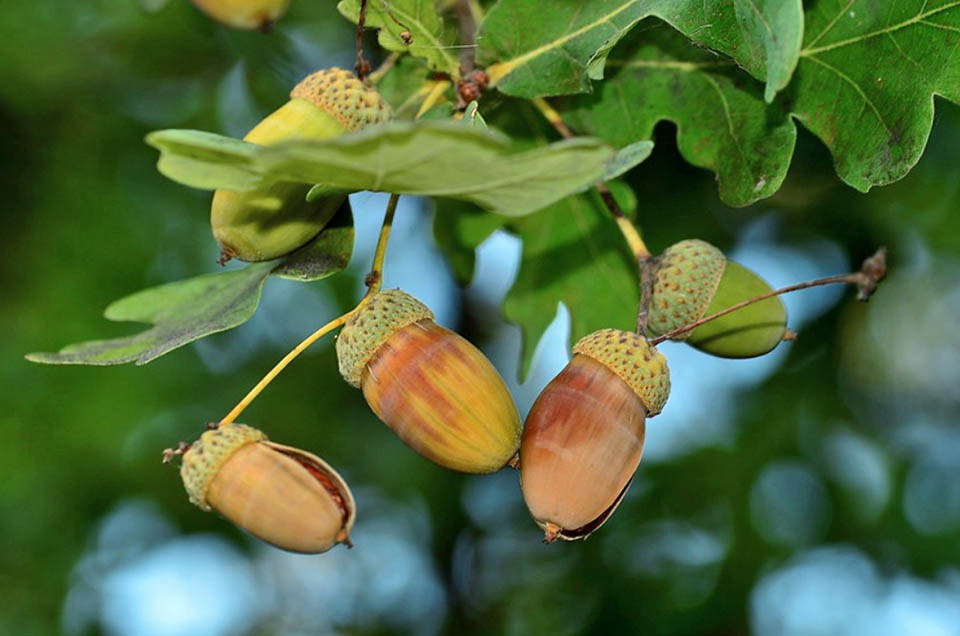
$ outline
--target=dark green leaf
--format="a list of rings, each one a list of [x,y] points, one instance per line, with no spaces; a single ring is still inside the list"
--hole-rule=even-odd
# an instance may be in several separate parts
[[[454,43],[454,31],[447,29],[436,11],[434,0],[391,0],[387,3],[379,0],[371,0],[367,3],[366,26],[379,28],[379,44],[389,51],[406,52],[425,59],[433,70],[449,74],[455,78],[459,77],[459,62],[450,45]],[[360,0],[341,0],[337,8],[343,16],[356,23],[359,16]],[[412,40],[408,45],[401,36],[404,31],[408,32]],[[393,15],[401,24],[397,24],[387,13],[387,6]]]
[[[606,164],[615,155],[613,148],[595,139],[575,138],[521,152],[513,152],[507,139],[490,131],[468,127],[454,121],[395,122],[321,142],[294,142],[264,148],[235,141],[236,155],[209,157],[211,172],[228,173],[232,189],[250,189],[267,180],[288,180],[348,190],[369,190],[461,199],[510,217],[530,213],[589,186],[605,174]],[[197,173],[207,170],[188,140],[195,135],[202,150],[210,145],[211,134],[176,130],[152,132],[146,140],[162,152],[161,163],[168,168],[164,173],[173,180],[198,186]],[[207,179],[203,187],[214,188],[223,185]],[[189,165],[175,159],[183,154],[191,158]]]
[[[726,53],[757,78],[767,81],[767,99],[771,101],[775,93],[786,85],[795,67],[803,30],[801,0],[687,0],[583,0],[566,2],[561,11],[534,0],[500,0],[483,22],[478,40],[478,59],[485,64],[492,83],[505,93],[525,97],[532,97],[587,92],[591,90],[589,79],[602,79],[607,55],[623,36],[646,16],[658,16],[699,44]]]
[[[906,0],[878,3],[861,0],[841,3],[819,1],[807,9],[804,45],[795,78],[787,92],[792,114],[823,141],[832,152],[838,174],[848,184],[861,191],[901,179],[919,161],[931,129],[934,111],[933,94],[960,103],[960,3],[955,0]]]
[[[790,162],[796,138],[795,127],[779,106],[764,104],[760,85],[742,73],[732,62],[690,45],[682,35],[665,25],[634,31],[612,54],[607,62],[608,78],[597,84],[594,94],[562,99],[564,116],[576,130],[604,138],[618,147],[640,139],[650,139],[657,122],[665,119],[676,123],[678,146],[685,159],[695,165],[717,173],[721,200],[730,205],[743,206],[771,195],[780,187]]]

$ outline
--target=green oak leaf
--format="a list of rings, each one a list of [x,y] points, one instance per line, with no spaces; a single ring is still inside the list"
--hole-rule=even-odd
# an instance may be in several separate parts
[[[918,161],[927,142],[933,121],[935,94],[960,104],[960,3],[956,0],[906,0],[879,3],[862,0],[841,2],[820,0],[807,7],[804,44],[796,74],[784,97],[794,117],[824,142],[833,155],[837,173],[847,183],[861,192],[901,179]]]
[[[409,56],[401,56],[376,85],[376,89],[391,106],[395,117],[403,119],[412,119],[422,100],[422,92],[431,72],[423,60]]]
[[[474,249],[495,230],[502,227],[521,238],[523,246],[519,273],[504,302],[503,309],[507,320],[520,326],[523,338],[520,369],[521,380],[529,371],[536,344],[555,316],[559,302],[563,302],[571,316],[571,343],[598,329],[609,327],[631,330],[635,328],[639,294],[637,265],[597,191],[591,190],[564,199],[534,214],[519,219],[505,219],[441,201],[435,216],[435,237],[453,265],[455,273],[462,282],[472,276]],[[623,209],[632,216],[636,208],[636,200],[631,190],[618,182],[610,182],[611,190]]]
[[[69,345],[57,353],[33,353],[26,355],[29,361],[51,364],[111,365],[134,362],[139,365],[145,364],[176,348],[208,335],[230,329],[246,322],[254,313],[258,304],[262,287],[274,265],[270,263],[258,263],[237,271],[204,275],[143,290],[108,305],[104,315],[107,319],[115,321],[131,321],[152,324],[152,328],[130,336]]]
[[[213,134],[182,130],[158,131],[147,135],[147,142],[161,151],[160,169],[168,178],[196,187],[211,189],[225,186],[216,179],[220,178],[236,190],[251,190],[268,181],[285,180],[314,184],[322,183],[329,188],[348,190],[367,190],[460,199],[507,216],[519,216],[533,212],[591,185],[606,174],[608,164],[615,156],[614,148],[594,138],[574,138],[516,153],[505,136],[454,121],[393,122],[320,142],[292,142],[265,147],[234,140],[215,144],[219,155],[204,154],[212,144]]]
[[[653,16],[661,18],[698,44],[727,54],[755,77],[767,82],[766,98],[769,102],[789,81],[797,62],[803,31],[802,0],[625,0],[573,0],[563,3],[562,11],[535,0],[500,0],[488,13],[478,34],[478,61],[486,66],[492,84],[507,94],[523,97],[533,97],[590,92],[592,79],[602,79],[608,54],[621,39],[644,18]]]
[[[240,270],[203,275],[142,290],[109,304],[104,316],[111,321],[130,321],[151,324],[151,328],[129,336],[72,344],[55,353],[32,353],[25,356],[30,361],[47,364],[114,365],[132,362],[142,365],[195,340],[242,325],[253,316],[259,303],[263,284],[272,275],[302,281],[313,281],[328,277],[344,269],[352,252],[354,232],[349,206],[345,204],[327,228],[306,246],[284,258],[268,262],[251,264]]]
[[[779,106],[764,103],[760,85],[744,74],[729,60],[690,45],[686,38],[670,27],[661,24],[653,28],[639,29],[627,37],[612,53],[607,61],[608,77],[597,85],[594,93],[563,98],[557,102],[564,117],[575,130],[604,138],[616,147],[652,137],[654,126],[663,119],[676,123],[678,149],[691,164],[711,170],[717,174],[721,199],[730,206],[744,206],[771,195],[779,189],[790,163],[796,139],[796,127]]]
[[[434,0],[391,0],[387,3],[380,0],[371,0],[367,3],[366,26],[379,28],[378,42],[388,51],[403,52],[425,59],[433,70],[449,74],[455,79],[459,79],[459,62],[453,48],[455,34],[453,29],[447,29],[443,21],[437,13]],[[342,16],[356,23],[359,17],[360,0],[341,0],[337,7]],[[411,40],[408,45],[400,35],[405,31],[409,33]],[[387,13],[387,7],[396,19],[399,24]]]

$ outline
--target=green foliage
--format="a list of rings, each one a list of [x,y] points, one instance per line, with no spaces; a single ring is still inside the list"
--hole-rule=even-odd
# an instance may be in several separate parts
[[[381,46],[388,51],[403,52],[426,60],[432,70],[449,74],[455,78],[459,76],[459,63],[454,50],[450,47],[454,42],[454,29],[448,28],[438,14],[433,0],[394,0],[389,3],[389,11],[402,25],[394,21],[387,12],[386,5],[378,0],[373,0],[367,3],[366,25],[378,28],[378,40]],[[360,0],[342,0],[336,7],[343,16],[356,23],[359,15]],[[408,45],[400,35],[406,30],[412,41]]]
[[[143,290],[111,303],[103,314],[111,321],[129,321],[153,324],[153,328],[131,336],[69,345],[56,353],[30,353],[26,359],[39,363],[56,364],[114,365],[132,362],[142,365],[195,340],[240,326],[252,317],[258,306],[263,286],[270,275],[307,282],[321,280],[345,269],[352,251],[354,231],[350,221],[349,206],[344,206],[336,219],[311,242],[286,258],[248,265],[241,270],[204,275]]]
[[[565,11],[547,11],[535,0],[501,0],[489,13],[480,30],[478,57],[481,63],[491,64],[490,73],[501,91],[515,96],[530,97],[586,92],[591,90],[590,80],[602,79],[608,55],[621,39],[643,19],[653,15],[665,20],[694,41],[727,54],[757,77],[768,81],[767,100],[786,85],[795,65],[802,31],[800,0],[754,2],[750,0],[737,0],[733,3],[723,0],[582,0],[565,4]]]
[[[270,180],[286,180],[317,184],[345,190],[367,190],[459,198],[511,217],[530,213],[590,185],[605,174],[607,164],[615,155],[613,149],[598,141],[585,138],[568,140],[522,152],[512,152],[508,139],[483,129],[467,127],[455,122],[426,121],[415,123],[394,123],[348,134],[323,142],[293,142],[263,147],[198,131],[170,130],[151,133],[146,141],[161,150],[159,169],[170,178],[194,187],[251,190]]]
[[[435,235],[448,251],[460,280],[468,280],[472,274],[472,250],[497,229],[503,227],[523,240],[520,271],[504,302],[504,316],[521,327],[523,336],[520,371],[521,379],[528,374],[536,345],[556,314],[561,301],[571,314],[571,343],[596,330],[608,327],[630,330],[635,326],[639,290],[636,269],[631,255],[623,244],[615,225],[609,222],[607,210],[598,193],[593,191],[567,198],[533,215],[519,219],[499,221],[492,215],[439,204],[435,222]],[[613,181],[611,188],[618,202],[631,217],[636,208],[636,200],[631,189]]]
[[[790,163],[796,136],[795,126],[778,106],[764,104],[760,85],[752,81],[731,61],[690,45],[682,35],[664,24],[636,30],[612,52],[606,63],[607,75],[592,94],[563,99],[564,114],[576,129],[605,139],[617,146],[652,137],[655,125],[663,119],[676,123],[678,147],[689,162],[717,173],[721,200],[730,205],[744,206],[771,195],[779,189]]]

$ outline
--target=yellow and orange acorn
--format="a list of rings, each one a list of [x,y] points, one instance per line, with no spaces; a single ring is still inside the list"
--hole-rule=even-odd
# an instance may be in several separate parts
[[[216,510],[238,526],[268,543],[288,551],[311,554],[325,552],[338,543],[350,545],[349,534],[355,519],[354,499],[347,485],[337,472],[317,456],[302,450],[269,442],[262,432],[250,426],[234,423],[207,431],[184,452],[180,473],[190,501],[204,510]]]
[[[645,418],[659,414],[671,390],[666,358],[636,333],[605,328],[585,336],[574,346],[572,359],[539,395],[526,419],[520,453],[520,474],[523,497],[532,516],[545,533],[545,541],[582,539],[594,532],[612,515],[624,496],[641,459],[645,437]]]
[[[193,4],[210,17],[226,25],[240,29],[255,29],[266,30],[286,12],[290,0],[192,0]]]
[[[311,185],[287,181],[277,181],[252,191],[240,192],[220,189],[215,192],[211,208],[211,222],[213,233],[222,250],[222,262],[234,257],[244,261],[271,260],[301,247],[320,232],[345,202],[346,194],[339,193],[306,201]],[[390,116],[390,106],[375,90],[365,85],[350,71],[331,67],[309,75],[291,90],[289,101],[264,119],[244,137],[244,141],[267,146],[289,141],[321,141],[388,120]]]
[[[705,241],[690,238],[672,245],[659,256],[655,271],[647,326],[653,334],[660,335],[746,300],[773,291],[766,282],[750,270],[726,258],[720,250]],[[746,306],[700,326],[675,338],[713,355],[734,358],[754,357],[770,352],[782,339],[786,329],[786,310],[780,297],[772,297]]]
[[[415,297],[397,289],[378,292],[351,317],[339,336],[336,345],[341,375],[350,385],[360,388],[374,413],[396,433],[404,443],[426,458],[444,467],[467,473],[487,473],[499,470],[516,454],[520,440],[521,422],[514,402],[504,382],[490,362],[477,348],[457,334],[435,323],[433,313]]]

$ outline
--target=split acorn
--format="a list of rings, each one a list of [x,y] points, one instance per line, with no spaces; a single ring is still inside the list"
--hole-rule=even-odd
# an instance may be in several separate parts
[[[432,312],[416,298],[400,290],[379,291],[351,317],[338,337],[336,346],[341,374],[350,385],[360,388],[374,413],[392,429],[404,443],[426,458],[444,467],[467,473],[489,473],[499,470],[515,455],[520,443],[521,422],[514,402],[504,382],[487,358],[467,340],[434,322]]]
[[[659,413],[665,405],[670,389],[669,373],[664,356],[637,334],[613,329],[604,329],[587,335],[575,345],[573,358],[540,394],[526,418],[520,454],[520,479],[524,500],[535,521],[545,532],[545,541],[582,539],[598,529],[613,513],[623,498],[641,459],[645,436],[645,419]]]
[[[354,499],[346,483],[326,462],[306,451],[269,442],[264,434],[256,428],[234,423],[207,431],[183,453],[180,473],[186,490],[192,503],[207,511],[214,509],[251,534],[279,548],[298,553],[322,553],[340,542],[350,546],[349,533],[355,518]]]
[[[654,270],[653,292],[649,310],[648,327],[653,334],[659,335],[694,322],[702,317],[720,311],[740,302],[772,291],[771,287],[752,271],[727,259],[719,249],[702,240],[692,239],[679,242],[671,246],[659,257]],[[713,355],[732,358],[744,358],[762,355],[772,350],[782,339],[786,329],[786,311],[781,298],[772,297],[749,305],[701,325],[675,338]]]
[[[255,29],[266,30],[286,12],[290,0],[192,0],[193,4],[210,17],[222,23],[235,28],[244,29]]]
[[[310,201],[305,200],[312,185],[297,182],[277,181],[252,191],[240,192],[220,189],[215,192],[211,208],[211,222],[213,233],[222,250],[222,261],[237,258],[244,261],[259,261],[270,260],[291,252],[307,243],[322,230],[342,205],[347,205],[345,193],[336,193]],[[292,141],[321,141],[389,120],[390,107],[375,90],[366,86],[350,71],[331,67],[309,75],[292,90],[290,101],[265,118],[244,137],[244,141],[267,146]]]

